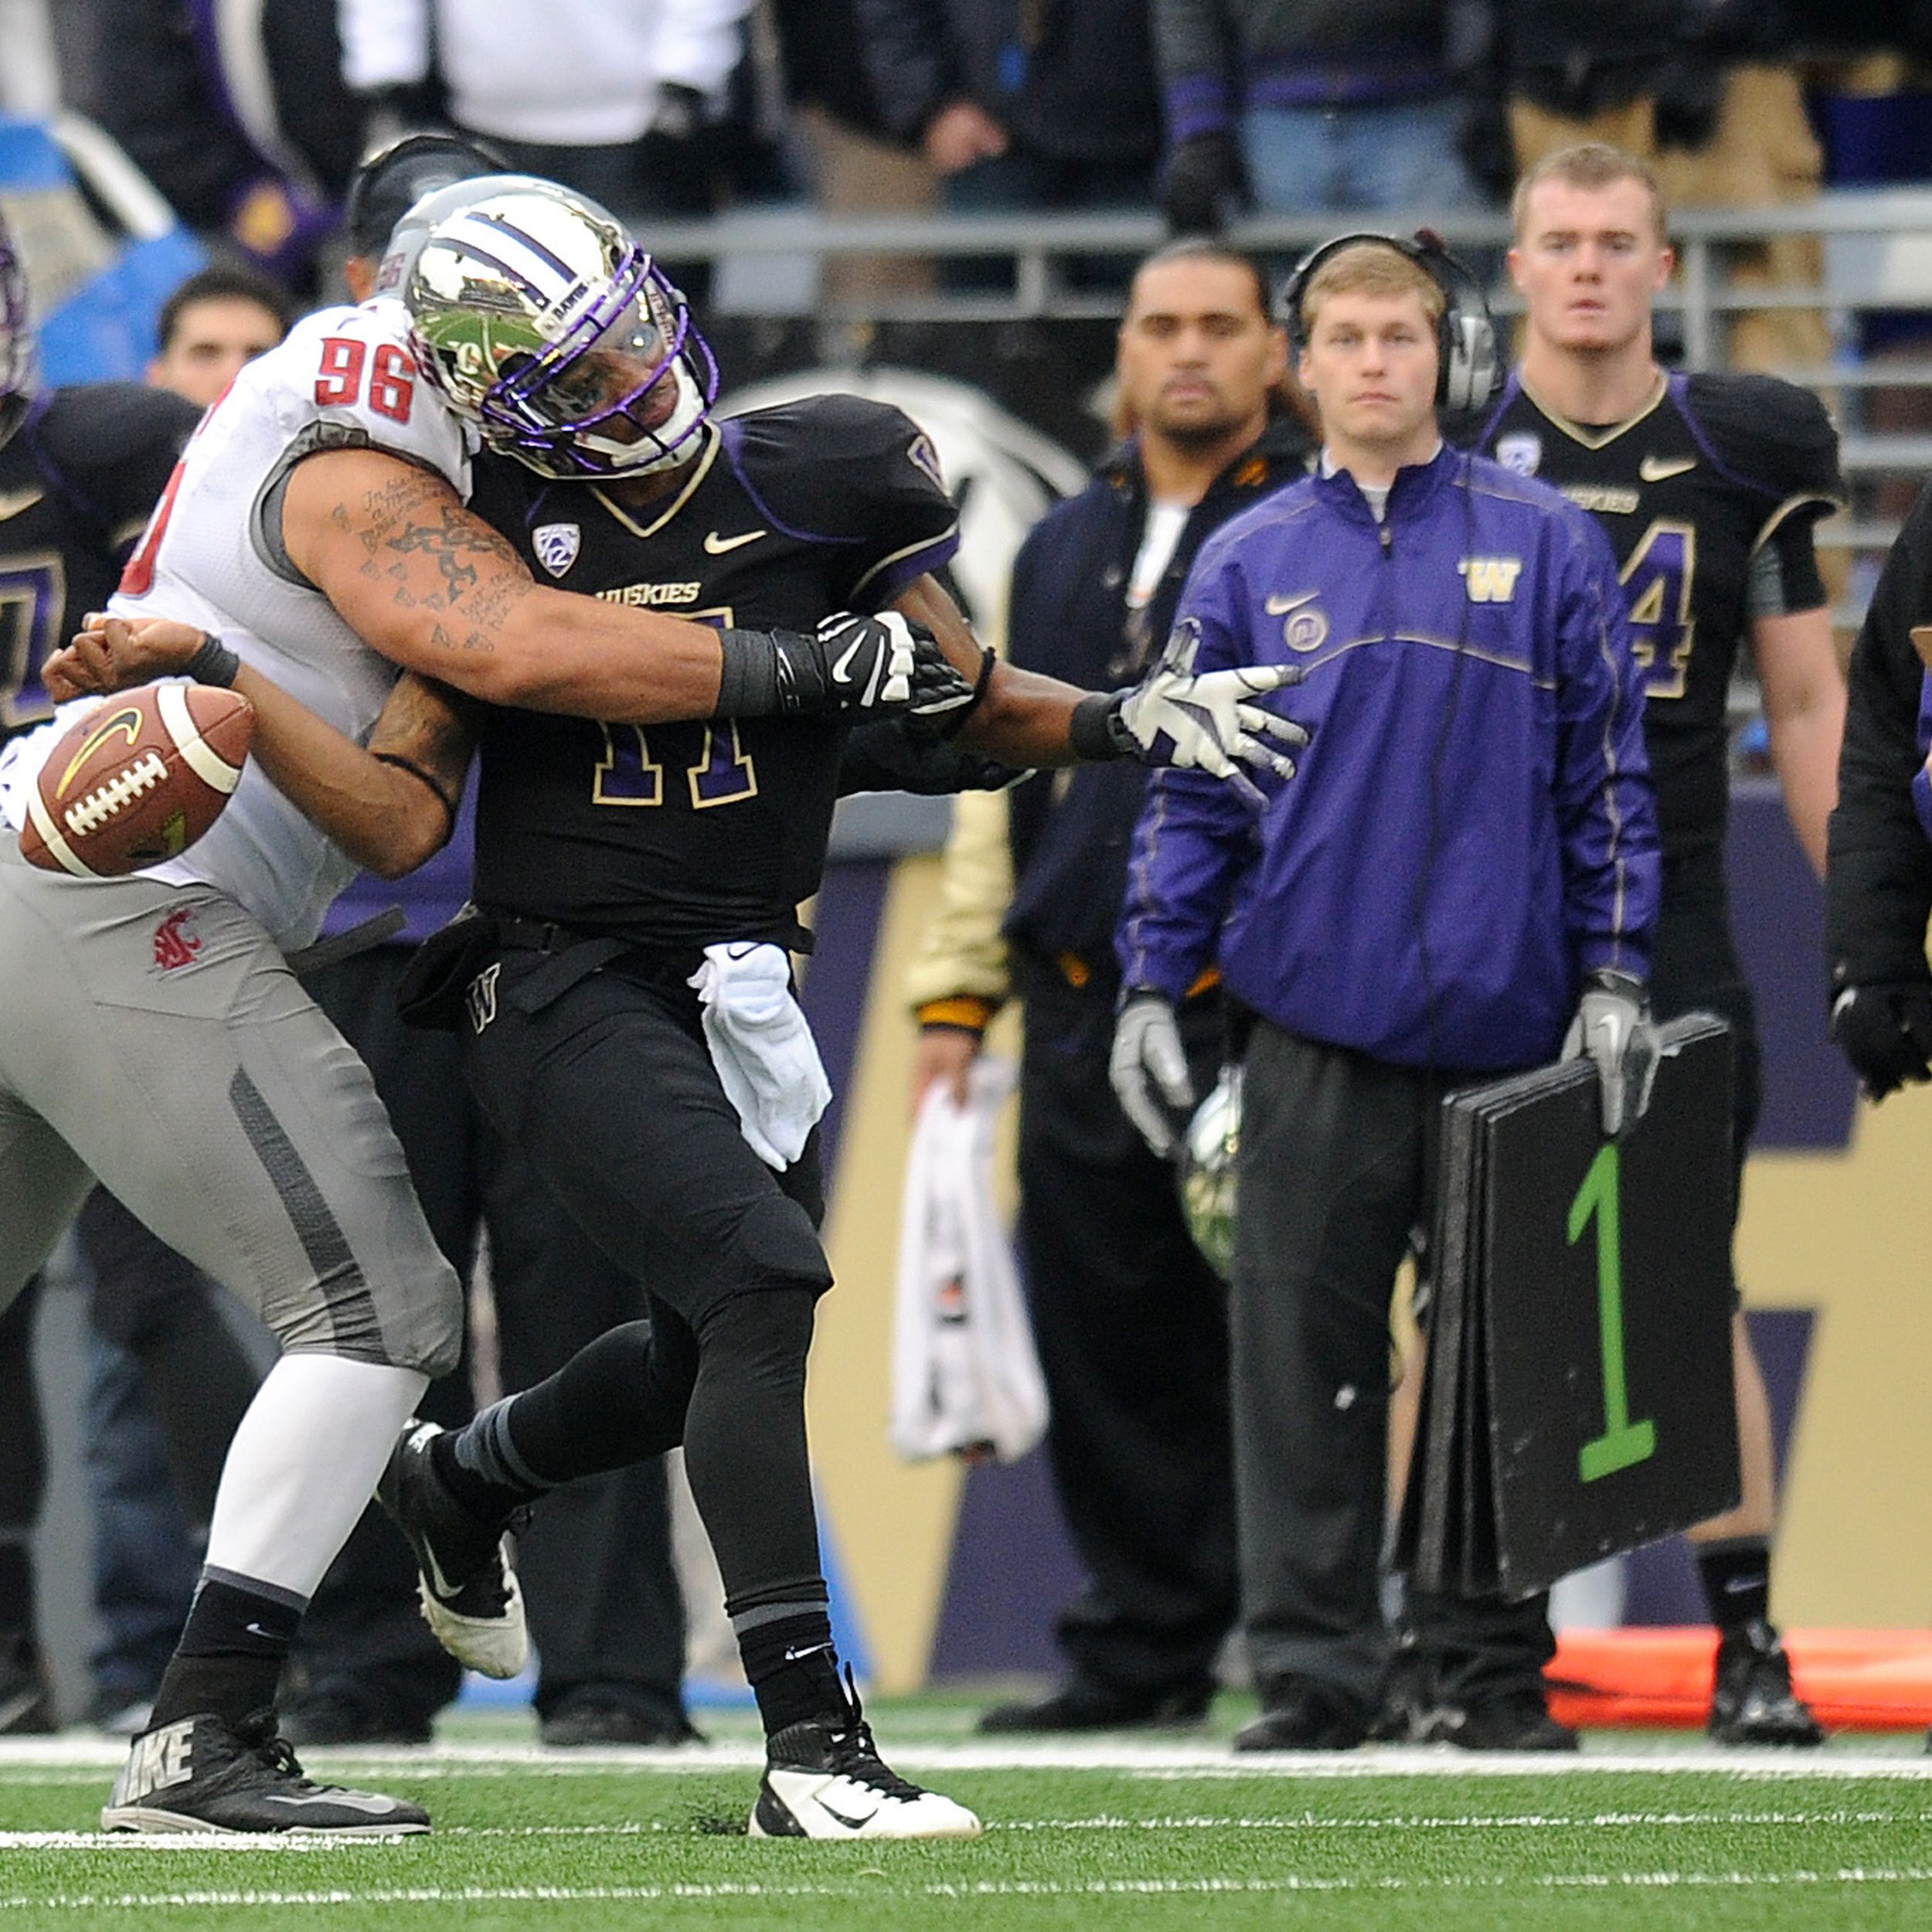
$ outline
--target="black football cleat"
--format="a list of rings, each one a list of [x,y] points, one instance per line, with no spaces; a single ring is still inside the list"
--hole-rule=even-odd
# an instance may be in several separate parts
[[[1825,1743],[1825,1730],[1793,1688],[1789,1660],[1776,1629],[1757,1619],[1740,1629],[1725,1633],[1719,1643],[1715,1665],[1713,1699],[1706,1729],[1716,1742],[1731,1745],[1813,1747]]]
[[[1261,1685],[1263,1707],[1258,1716],[1239,1730],[1233,1743],[1235,1750],[1243,1753],[1283,1750],[1332,1751],[1352,1750],[1366,1740],[1369,1727],[1368,1716],[1340,1692],[1311,1680],[1280,1679]]]
[[[430,1821],[420,1807],[383,1795],[314,1783],[304,1777],[291,1747],[276,1733],[274,1713],[264,1708],[233,1726],[213,1713],[199,1714],[151,1730],[135,1738],[100,1820],[104,1832],[158,1834],[230,1832],[383,1837],[427,1832]]]
[[[397,1440],[377,1487],[377,1498],[406,1536],[418,1564],[420,1598],[425,1621],[445,1649],[464,1665],[495,1679],[517,1677],[528,1662],[529,1646],[521,1590],[510,1563],[501,1525],[479,1519],[451,1495],[436,1470],[430,1446],[444,1431],[438,1424],[410,1420]]]
[[[975,1838],[981,1832],[981,1821],[969,1809],[896,1775],[881,1760],[855,1694],[848,1688],[845,1710],[837,1716],[795,1723],[767,1739],[767,1766],[748,1828],[751,1837],[868,1840]]]
[[[1428,1719],[1420,1741],[1445,1743],[1465,1750],[1519,1753],[1575,1753],[1580,1748],[1577,1732],[1553,1717],[1542,1695],[1532,1689],[1481,1700],[1466,1708],[1438,1706]]]
[[[19,1637],[5,1643],[5,1655],[0,1658],[0,1736],[49,1735],[59,1730],[46,1666],[36,1647],[27,1638]]]
[[[1199,1727],[1204,1722],[1213,1693],[1213,1685],[1159,1692],[1126,1692],[1075,1679],[1059,1690],[1036,1700],[995,1706],[983,1713],[976,1729],[985,1734],[1064,1734],[1121,1729],[1175,1730]]]

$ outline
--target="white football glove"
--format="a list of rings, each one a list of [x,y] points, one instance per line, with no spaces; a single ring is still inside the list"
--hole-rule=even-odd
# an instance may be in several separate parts
[[[1280,746],[1302,748],[1310,741],[1308,730],[1250,701],[1301,682],[1302,668],[1293,665],[1241,666],[1196,675],[1193,670],[1200,640],[1191,622],[1176,628],[1162,655],[1137,687],[1118,695],[1109,726],[1122,750],[1145,764],[1200,769],[1230,784],[1257,811],[1266,804],[1266,797],[1241,767],[1250,765],[1284,781],[1293,777],[1296,765]]]
[[[1109,1077],[1122,1110],[1156,1155],[1168,1156],[1175,1152],[1196,1100],[1172,1002],[1162,994],[1141,991],[1129,995],[1118,1015],[1110,1058]]]
[[[1587,1055],[1595,1064],[1598,1077],[1602,1134],[1614,1138],[1642,1116],[1648,1104],[1659,1053],[1658,1032],[1650,1015],[1647,987],[1634,976],[1607,968],[1591,974],[1562,1046],[1560,1058],[1566,1060]]]

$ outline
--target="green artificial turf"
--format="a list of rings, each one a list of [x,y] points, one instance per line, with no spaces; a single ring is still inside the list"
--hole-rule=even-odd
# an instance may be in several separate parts
[[[1033,1932],[1057,1927],[1415,1928],[1417,1932],[1617,1928],[1885,1932],[1932,1927],[1932,1787],[1896,1741],[1828,1753],[1832,1776],[1725,1769],[1722,1757],[1697,1750],[1640,1769],[1477,1773],[1446,1758],[1387,1772],[1358,1753],[1342,1777],[1257,1770],[1209,1743],[1181,1763],[1124,1748],[1126,1763],[1079,1769],[994,1766],[989,1751],[953,1764],[961,1725],[946,1710],[892,1716],[893,1760],[981,1811],[988,1832],[965,1845],[818,1845],[752,1841],[741,1834],[757,1778],[741,1738],[732,1762],[664,1753],[627,1763],[479,1746],[462,1760],[315,1753],[311,1770],[419,1799],[437,1821],[430,1838],[377,1843],[209,1847],[192,1839],[0,1838],[0,1929],[320,1928],[393,1932],[636,1932],[643,1927],[739,1932]],[[0,1834],[91,1834],[112,1768],[8,1755],[0,1760]]]

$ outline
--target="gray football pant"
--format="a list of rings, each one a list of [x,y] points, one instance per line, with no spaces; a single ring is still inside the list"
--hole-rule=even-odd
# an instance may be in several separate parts
[[[40,872],[21,860],[12,838],[0,840],[0,1307],[39,1267],[97,1177],[160,1238],[236,1294],[274,1332],[284,1347],[440,1374],[456,1362],[461,1304],[454,1273],[435,1245],[410,1183],[403,1153],[363,1064],[298,982],[259,922],[211,888],[168,886],[141,877],[93,883]]]

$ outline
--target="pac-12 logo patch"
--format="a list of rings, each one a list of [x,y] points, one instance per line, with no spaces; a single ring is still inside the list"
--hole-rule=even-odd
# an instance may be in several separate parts
[[[1539,437],[1532,433],[1515,433],[1499,437],[1495,446],[1495,458],[1502,466],[1521,476],[1532,477],[1539,471],[1543,451]]]
[[[569,571],[579,554],[581,541],[581,528],[575,523],[552,523],[537,527],[532,532],[532,544],[538,562],[555,578],[560,578]]]

